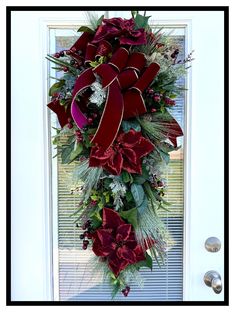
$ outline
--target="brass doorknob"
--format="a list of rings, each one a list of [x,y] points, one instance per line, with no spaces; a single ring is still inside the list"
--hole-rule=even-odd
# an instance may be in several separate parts
[[[204,281],[207,286],[212,288],[216,294],[219,294],[222,290],[222,284],[221,277],[219,273],[215,271],[208,271],[204,276]]]

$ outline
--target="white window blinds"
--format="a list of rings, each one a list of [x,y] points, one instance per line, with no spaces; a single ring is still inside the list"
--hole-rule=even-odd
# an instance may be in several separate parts
[[[71,187],[69,175],[73,172],[75,164],[67,165],[62,165],[59,158],[55,166],[53,166],[54,181],[53,190],[54,194],[53,197],[56,202],[53,213],[54,215],[54,249],[56,250],[54,260],[55,299],[63,301],[107,301],[111,300],[111,291],[108,284],[102,284],[102,277],[95,274],[94,269],[89,263],[88,259],[92,256],[92,252],[88,250],[84,251],[79,237],[81,232],[76,226],[76,217],[71,216],[76,210],[76,204],[79,199],[79,195],[71,195]],[[171,160],[169,166],[166,170],[165,176],[168,186],[168,191],[166,195],[166,200],[171,203],[170,212],[166,212],[162,213],[165,223],[172,234],[176,245],[168,252],[168,254],[165,265],[160,269],[155,262],[152,273],[148,268],[141,270],[144,283],[143,289],[137,285],[131,285],[131,291],[128,297],[124,297],[118,294],[115,300],[135,301],[179,301],[183,300],[183,235],[184,213],[184,162],[183,139],[181,138],[179,143],[183,146],[176,152],[171,153]],[[73,30],[69,29],[63,29],[50,29],[50,53],[70,47],[74,41]],[[184,109],[185,101],[184,94],[177,99],[176,107],[173,114],[184,130]],[[184,48],[185,38],[182,27],[179,34],[178,30],[176,35],[172,34],[175,40]],[[184,58],[184,51],[182,51],[181,58]],[[183,80],[178,83],[184,86]]]

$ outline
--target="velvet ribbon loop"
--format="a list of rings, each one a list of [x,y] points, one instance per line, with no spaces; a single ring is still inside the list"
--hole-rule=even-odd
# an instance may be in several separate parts
[[[130,55],[127,49],[120,47],[112,56],[109,63],[101,64],[94,69],[90,68],[84,71],[76,80],[73,92],[73,97],[71,107],[71,114],[78,127],[82,128],[87,125],[87,118],[80,109],[79,104],[76,99],[79,94],[85,89],[89,87],[96,79],[97,74],[101,79],[103,88],[107,88],[107,97],[103,113],[97,130],[91,141],[106,149],[112,144],[116,137],[120,127],[123,118],[126,119],[146,113],[146,107],[141,93],[147,88],[157,74],[160,68],[159,64],[153,63],[145,69],[146,61],[143,53],[135,52]],[[111,51],[111,46],[107,41],[103,40],[96,45],[87,41],[89,37],[84,33],[78,40],[82,45],[86,43],[86,50],[79,48],[79,45],[75,43],[76,49],[82,50],[85,56],[85,62],[94,61],[98,55],[108,56]],[[141,77],[138,73],[142,73]]]

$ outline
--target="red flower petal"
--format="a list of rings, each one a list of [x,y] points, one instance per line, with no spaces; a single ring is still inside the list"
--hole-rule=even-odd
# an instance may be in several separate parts
[[[137,156],[137,157],[141,158],[141,157],[145,156],[154,150],[155,147],[154,146],[149,140],[143,137],[141,137],[138,144],[136,144],[133,148]]]
[[[105,250],[101,244],[99,240],[100,239],[95,239],[94,238],[93,243],[92,249],[95,254],[95,255],[99,256],[104,257],[108,256],[110,253],[110,251],[109,250]]]
[[[131,225],[129,224],[124,224],[120,225],[117,229],[116,234],[116,241],[118,242],[122,241],[126,241],[128,238],[131,232]]]
[[[96,232],[101,244],[104,248],[109,247],[112,249],[113,249],[113,246],[115,249],[115,245],[114,247],[113,244],[113,237],[111,233],[111,230],[109,229],[98,229]]]
[[[136,164],[137,163],[137,159],[136,154],[133,150],[134,149],[126,148],[122,148],[121,150],[123,158],[124,159],[128,162],[132,162]]]
[[[120,152],[114,152],[113,155],[112,154],[104,167],[106,170],[115,175],[120,175],[121,173],[123,162],[123,158]]]
[[[141,137],[141,132],[138,132],[133,129],[130,129],[129,132],[125,133],[123,133],[118,137],[117,141],[121,143],[124,147],[129,148],[130,148],[136,145],[142,136]]]
[[[123,164],[123,169],[127,171],[129,173],[133,173],[142,174],[142,171],[141,162],[139,158],[136,163],[134,163],[127,161],[124,159]]]
[[[145,32],[141,32],[139,28],[138,32],[131,32],[130,36],[129,38],[123,37],[119,38],[120,44],[135,45],[139,45],[146,44],[146,36]]]
[[[93,236],[93,244],[92,248],[94,253],[98,256],[107,256],[116,248],[116,244],[113,242],[113,238],[110,232],[110,230],[106,230],[100,229],[101,230],[97,230]]]
[[[156,241],[150,237],[149,237],[144,240],[144,244],[145,250],[146,250],[152,247],[156,244]]]
[[[118,248],[116,252],[117,255],[119,259],[124,259],[130,263],[131,264],[136,263],[137,261],[136,255],[134,251],[131,250],[131,249],[124,245],[124,246]]]
[[[125,20],[121,18],[113,18],[111,19],[103,19],[102,23],[97,30],[92,42],[96,43],[104,39],[118,38],[120,42],[120,44],[137,45],[146,44],[146,34],[143,28],[138,29],[134,31],[134,26],[135,24],[133,19]]]
[[[108,208],[104,208],[103,211],[103,222],[102,224],[104,228],[110,228],[115,230],[116,229],[121,225],[126,223],[121,219],[121,218],[119,214],[113,210]]]
[[[106,151],[100,147],[96,146],[95,146],[91,148],[91,150],[89,160],[89,166],[92,167],[97,167],[105,165],[112,154],[114,149],[110,148],[107,150]]]
[[[132,250],[134,250],[137,245],[137,244],[136,240],[130,240],[128,239],[125,243],[126,246]]]
[[[119,259],[116,254],[117,253],[114,253],[109,256],[108,261],[110,269],[112,270],[116,277],[120,274],[119,273],[127,267],[129,263],[127,260],[123,259]]]
[[[139,245],[138,244],[134,250],[133,250],[135,254],[136,258],[136,262],[142,261],[146,259],[146,258],[143,251],[142,247]]]

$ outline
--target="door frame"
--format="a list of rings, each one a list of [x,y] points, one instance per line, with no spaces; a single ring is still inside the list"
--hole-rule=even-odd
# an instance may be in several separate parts
[[[189,241],[190,228],[189,224],[190,216],[187,209],[190,205],[190,182],[191,178],[190,171],[191,163],[190,152],[191,144],[190,146],[191,121],[191,107],[187,104],[192,97],[191,87],[192,79],[192,74],[190,69],[186,79],[186,87],[188,90],[185,95],[185,112],[184,123],[185,127],[184,142],[184,169],[184,195],[184,223],[183,264],[183,301],[188,301],[189,295],[187,289],[190,281],[189,272],[189,267],[186,260],[188,258],[190,242]],[[50,219],[48,226],[54,230],[51,232],[53,243],[52,242],[53,250],[51,262],[52,266],[51,270],[53,273],[53,297],[55,301],[59,300],[59,284],[57,276],[58,276],[58,247],[58,238],[57,215],[55,212],[57,211],[57,207],[56,176],[54,176],[52,182],[53,195],[51,195],[51,209],[53,213]],[[62,28],[70,28],[82,25],[85,21],[77,19],[75,20],[69,18],[66,13],[66,17],[49,19],[41,19],[41,29],[43,29],[43,33],[42,40],[44,44],[43,55],[47,54],[50,48],[50,30],[55,27]],[[185,37],[185,56],[192,51],[192,42],[191,38],[192,20],[183,18],[177,14],[175,18],[170,20],[165,18],[161,18],[157,20],[153,19],[150,22],[152,26],[159,25],[162,27],[175,27],[184,29]],[[47,165],[50,169],[50,172],[56,173],[57,164],[56,159],[53,159],[52,164],[47,152],[46,152],[45,156],[47,159]],[[44,91],[45,102],[48,102],[48,95],[49,81],[47,87]],[[48,75],[49,68],[48,63],[44,64],[44,72],[48,78]],[[48,110],[44,107],[47,123],[50,123]],[[49,130],[48,128],[45,139],[50,145]],[[105,12],[106,17],[110,16],[109,10]]]

